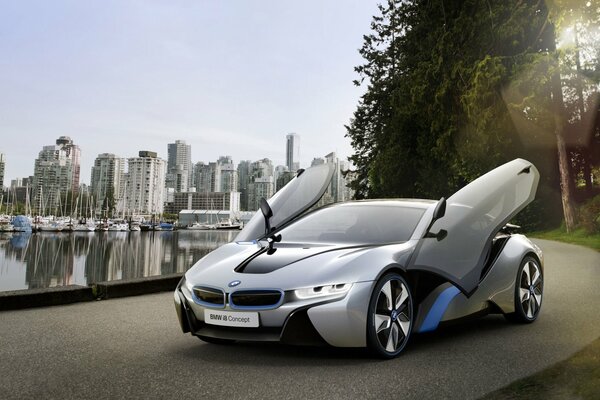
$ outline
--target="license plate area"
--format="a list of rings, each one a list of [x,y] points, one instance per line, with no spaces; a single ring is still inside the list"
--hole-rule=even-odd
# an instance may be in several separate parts
[[[236,327],[243,327],[252,328],[259,327],[259,317],[258,312],[243,312],[221,311],[204,309],[204,317],[205,323],[213,325]]]

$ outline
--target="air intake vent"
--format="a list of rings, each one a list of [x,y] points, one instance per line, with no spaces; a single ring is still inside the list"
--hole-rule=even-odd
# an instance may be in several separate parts
[[[201,302],[211,305],[224,307],[225,303],[225,296],[223,291],[219,289],[206,287],[194,287],[193,292],[197,300]]]
[[[274,308],[280,305],[283,299],[283,292],[279,290],[240,290],[229,295],[229,300],[231,308]]]

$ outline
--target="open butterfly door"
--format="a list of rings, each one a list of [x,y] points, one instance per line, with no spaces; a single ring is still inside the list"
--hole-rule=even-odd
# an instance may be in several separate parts
[[[481,176],[451,196],[447,201],[445,215],[433,223],[429,231],[435,235],[428,235],[420,240],[408,269],[429,271],[446,278],[469,297],[478,287],[491,249],[493,239],[503,226],[534,199],[539,181],[539,172],[532,163],[522,159],[515,159]],[[442,230],[446,231],[434,238]]]
[[[334,163],[327,163],[314,166],[300,172],[289,182],[272,197],[268,199],[268,203],[272,211],[272,216],[270,219],[270,226],[274,229],[278,228],[288,223],[302,214],[318,202],[326,191],[332,179],[335,168]],[[259,239],[265,236],[266,230],[265,219],[259,209],[236,238],[235,241],[249,241]]]

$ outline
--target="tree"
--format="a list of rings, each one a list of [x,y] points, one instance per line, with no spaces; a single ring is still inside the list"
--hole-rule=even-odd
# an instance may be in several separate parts
[[[565,109],[560,97],[565,87],[559,69],[559,53],[551,45],[556,43],[552,28],[552,14],[544,1],[493,2],[476,0],[458,2],[436,1],[399,1],[389,0],[375,17],[360,52],[366,63],[355,68],[359,75],[358,85],[367,85],[346,132],[356,152],[349,158],[356,168],[351,185],[358,197],[436,197],[450,194],[469,181],[497,165],[516,157],[527,158],[539,167],[543,178],[537,195],[544,215],[529,215],[531,222],[550,221],[558,206],[559,170],[568,172],[571,162],[567,147],[560,144],[568,117],[555,111]],[[568,183],[572,180],[566,175],[563,194],[569,194]]]

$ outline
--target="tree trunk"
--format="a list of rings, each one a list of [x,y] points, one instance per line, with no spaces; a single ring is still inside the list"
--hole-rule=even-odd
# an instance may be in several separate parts
[[[569,159],[564,137],[564,128],[566,121],[564,117],[565,111],[560,74],[558,67],[559,62],[557,54],[555,55],[556,67],[552,74],[551,81],[551,88],[553,111],[555,128],[555,134],[557,142],[558,162],[560,181],[561,196],[564,218],[567,232],[571,232],[575,226],[575,219],[573,205],[571,183],[569,172]],[[549,28],[551,31],[551,46],[550,50],[556,54],[556,39],[554,26],[551,22]]]

